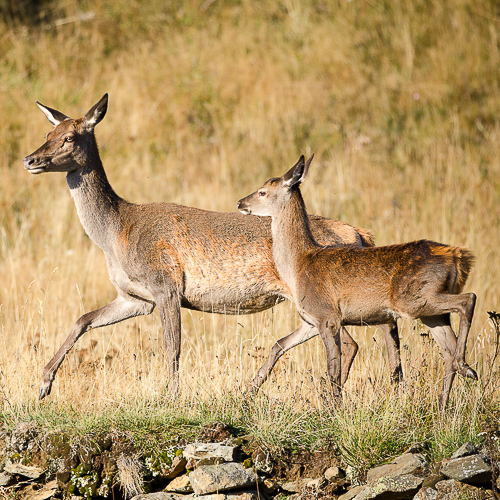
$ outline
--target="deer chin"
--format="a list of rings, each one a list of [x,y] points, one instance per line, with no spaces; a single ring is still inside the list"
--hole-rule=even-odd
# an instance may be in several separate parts
[[[40,165],[33,167],[29,168],[25,167],[26,170],[30,173],[35,175],[38,174],[46,172],[46,166],[44,165]]]
[[[244,208],[238,210],[240,211],[240,212],[245,215],[250,215],[252,213],[250,209]]]

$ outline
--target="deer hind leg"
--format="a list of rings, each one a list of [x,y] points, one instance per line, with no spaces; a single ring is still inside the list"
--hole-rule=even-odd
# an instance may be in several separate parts
[[[340,332],[341,354],[341,387],[343,387],[347,381],[352,364],[356,355],[358,351],[358,345],[350,335],[345,327],[342,327]]]
[[[420,318],[423,324],[428,327],[433,338],[440,348],[444,360],[445,370],[442,389],[439,404],[440,408],[445,409],[456,373],[453,367],[453,358],[456,347],[456,337],[451,327],[450,318],[449,314],[438,316]]]
[[[463,376],[477,380],[477,373],[469,367],[465,361],[465,355],[467,340],[474,312],[476,300],[476,295],[473,293],[466,293],[454,296],[462,299],[463,308],[459,310],[460,320],[458,338],[456,348],[454,354],[453,366],[456,371]]]
[[[399,384],[403,379],[400,350],[400,342],[397,324],[396,322],[388,324],[380,325],[377,326],[382,332],[385,341],[388,355],[389,364],[391,371],[391,383]]]
[[[453,368],[455,372],[465,377],[477,380],[477,374],[469,367],[465,361],[465,354],[468,335],[470,328],[475,307],[476,297],[474,293],[464,293],[462,294],[439,294],[430,300],[428,305],[424,310],[422,316],[438,316],[455,312],[459,314],[460,319],[458,337],[453,354]],[[448,316],[448,326],[450,324]]]
[[[113,324],[135,316],[150,314],[154,308],[154,304],[150,302],[144,301],[125,295],[119,295],[116,299],[109,304],[101,308],[83,315],[79,318],[72,328],[70,334],[53,357],[45,367],[43,371],[42,380],[42,384],[39,397],[41,399],[50,394],[53,380],[59,367],[67,354],[81,336],[86,332],[92,329]]]
[[[327,369],[332,388],[332,394],[336,399],[341,400],[341,366],[342,362],[341,357],[341,340],[340,342],[341,332],[340,317],[336,318],[332,318],[328,320],[320,322],[319,328],[320,334],[326,349]]]
[[[163,340],[163,345],[166,357],[169,382],[168,387],[169,392],[175,394],[179,388],[179,373],[178,375],[181,344],[181,326],[180,297],[176,291],[163,291],[157,298],[156,303],[160,316],[162,326]]]
[[[250,383],[246,392],[247,395],[252,395],[256,393],[269,376],[275,365],[282,355],[294,347],[303,343],[319,334],[318,329],[303,321],[302,324],[293,332],[287,336],[277,341],[272,348],[270,354],[264,363]],[[351,366],[358,349],[358,344],[354,341],[345,328],[342,328],[341,337],[342,360],[341,373],[341,384],[343,386],[348,377]]]
[[[442,391],[440,398],[440,408],[445,409],[456,373],[458,373],[465,377],[471,378],[477,381],[477,375],[475,371],[469,367],[463,358],[460,363],[456,363],[456,356],[458,345],[457,338],[451,327],[450,314],[443,314],[443,315],[428,317],[420,317],[421,321],[429,328],[433,337],[440,348],[442,353],[445,365],[445,372]],[[460,323],[462,326],[462,317]]]

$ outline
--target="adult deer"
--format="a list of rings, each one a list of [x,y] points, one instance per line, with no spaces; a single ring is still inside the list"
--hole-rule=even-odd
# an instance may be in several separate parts
[[[64,172],[81,222],[87,234],[104,252],[109,275],[118,295],[110,304],[85,314],[78,319],[67,338],[44,369],[40,399],[49,394],[56,373],[65,356],[82,334],[91,329],[116,323],[132,317],[151,313],[156,305],[160,313],[165,347],[172,385],[176,387],[180,347],[181,318],[180,307],[209,312],[233,314],[249,314],[267,309],[282,301],[288,293],[287,285],[280,279],[272,259],[270,220],[245,217],[239,213],[218,213],[167,203],[139,204],[129,203],[117,195],[109,184],[100,157],[93,129],[105,117],[108,101],[107,93],[82,118],[72,119],[58,111],[36,102],[54,128],[47,136],[45,144],[24,159],[24,166],[31,173]],[[370,232],[341,222],[313,216],[310,222],[315,238],[325,244],[362,246],[374,245]],[[270,355],[251,383],[251,388],[256,389],[265,381],[279,357],[289,349],[318,334],[317,329],[303,323],[299,328],[276,343]],[[388,345],[389,357],[394,378],[399,379],[401,371],[397,330],[394,326],[382,329]],[[343,357],[342,378],[346,379],[358,346],[344,329],[342,333]]]
[[[303,156],[283,177],[268,180],[260,189],[238,202],[238,208],[242,213],[272,217],[273,255],[279,274],[289,287],[290,297],[294,302],[303,321],[318,329],[327,351],[327,366],[334,397],[341,398],[341,365],[340,332],[343,325],[350,325],[392,323],[398,318],[420,319],[429,329],[442,350],[445,364],[445,375],[440,401],[442,409],[447,404],[455,373],[477,380],[477,374],[465,362],[466,344],[475,306],[476,296],[472,293],[461,293],[471,268],[473,256],[467,249],[449,246],[425,240],[383,247],[359,248],[325,247],[317,243],[313,235],[299,186],[305,180],[313,156],[306,163]],[[458,341],[450,325],[450,313],[458,313],[460,317]]]

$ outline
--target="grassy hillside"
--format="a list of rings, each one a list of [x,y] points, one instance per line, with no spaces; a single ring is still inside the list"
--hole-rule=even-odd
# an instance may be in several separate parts
[[[441,450],[473,435],[498,405],[498,361],[492,365],[496,336],[486,312],[500,307],[500,117],[499,43],[500,11],[497,2],[485,0],[322,1],[121,1],[69,2],[54,0],[29,18],[5,14],[0,33],[0,357],[1,418],[8,426],[20,419],[35,418],[55,426],[66,420],[75,427],[80,415],[101,415],[117,426],[125,409],[154,407],[165,423],[179,415],[193,423],[225,418],[258,433],[269,446],[292,441],[309,446],[349,428],[341,448],[346,455],[363,446],[369,457],[387,455],[416,438],[432,438]],[[326,370],[322,345],[315,338],[280,361],[262,396],[248,408],[239,395],[276,340],[293,329],[297,320],[290,304],[247,318],[183,312],[182,392],[177,401],[161,400],[165,380],[159,346],[159,317],[152,315],[88,333],[76,346],[59,371],[49,402],[36,403],[41,372],[80,314],[110,302],[116,294],[107,277],[102,253],[83,232],[62,174],[30,176],[20,160],[40,146],[51,127],[34,103],[36,99],[75,118],[85,112],[107,91],[111,99],[108,114],[96,131],[106,171],[117,193],[133,202],[169,201],[214,210],[234,211],[237,200],[257,188],[266,178],[284,173],[301,154],[316,154],[303,194],[310,211],[372,230],[379,245],[424,238],[470,247],[478,258],[466,288],[479,296],[467,357],[481,375],[479,383],[457,381],[448,417],[435,413],[443,365],[436,347],[418,324],[401,324],[407,393],[391,389],[381,334],[373,328],[352,330],[361,347],[346,392],[347,407],[337,413],[322,402],[322,378]],[[400,441],[401,429],[416,429]]]

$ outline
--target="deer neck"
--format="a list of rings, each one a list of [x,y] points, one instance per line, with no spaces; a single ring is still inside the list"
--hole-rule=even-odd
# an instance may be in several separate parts
[[[281,277],[287,284],[293,293],[295,291],[301,264],[305,255],[315,250],[318,246],[311,233],[305,205],[299,190],[292,191],[292,198],[282,208],[277,216],[273,217],[272,221],[273,255],[276,266]]]
[[[96,146],[96,150],[83,167],[77,169],[67,173],[66,180],[76,207],[77,213],[86,233],[105,253],[113,253],[113,241],[119,231],[120,222],[119,207],[126,202],[115,193],[108,181]]]

